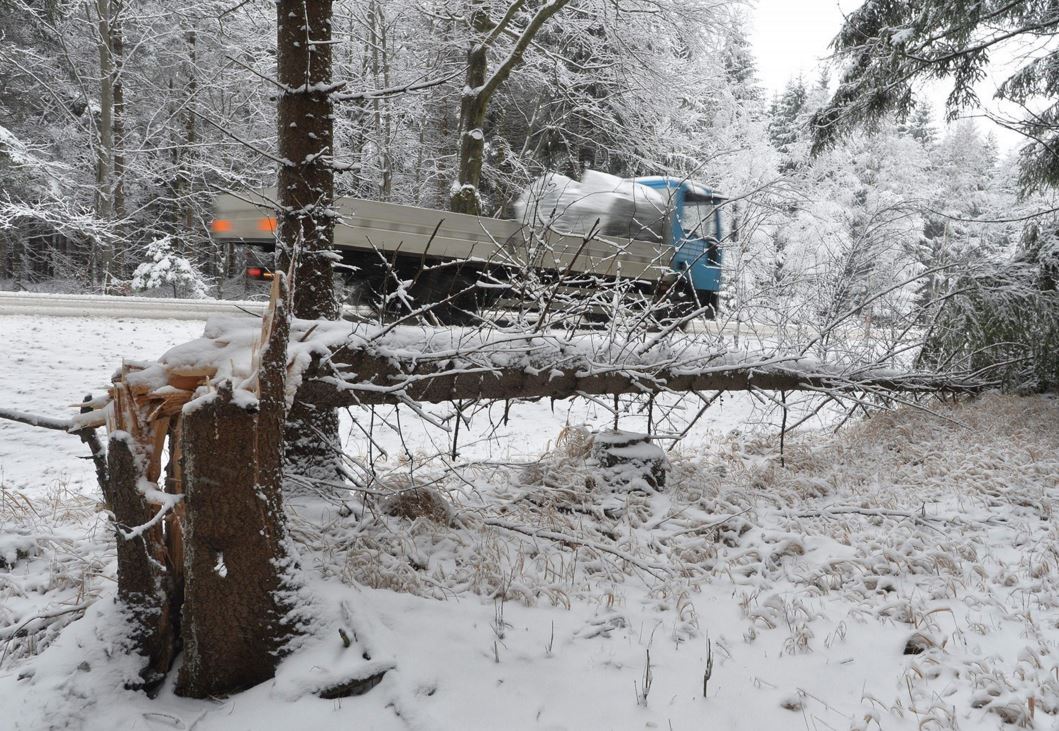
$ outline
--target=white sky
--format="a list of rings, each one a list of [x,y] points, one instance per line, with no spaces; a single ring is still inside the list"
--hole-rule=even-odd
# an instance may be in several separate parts
[[[801,73],[808,85],[815,82],[824,59],[829,55],[829,44],[840,29],[845,15],[860,6],[863,0],[756,0],[755,7],[751,13],[751,38],[758,64],[759,76],[768,96],[782,90],[787,81]],[[935,121],[940,131],[943,127],[944,100],[950,86],[944,83],[933,83],[925,89],[924,96],[933,104]],[[1008,150],[1024,143],[1026,139],[983,118],[980,122],[982,129],[995,132],[1002,150]],[[988,104],[996,85],[988,79],[979,86],[979,97]]]
[[[788,80],[802,73],[809,84],[816,80],[820,63],[829,54],[828,45],[841,27],[844,15],[861,4],[861,0],[757,0],[756,7],[751,14],[752,38],[759,66],[759,73],[762,83],[769,95],[781,91]]]

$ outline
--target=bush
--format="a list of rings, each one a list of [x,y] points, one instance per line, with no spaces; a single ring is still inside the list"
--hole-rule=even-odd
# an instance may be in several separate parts
[[[997,381],[1004,390],[1018,393],[1059,391],[1059,292],[1049,285],[1043,268],[1036,262],[1022,260],[1007,264],[991,275],[967,275],[957,279],[949,296],[941,306],[920,358],[920,366],[937,370],[962,371]]]
[[[137,291],[149,291],[167,286],[171,287],[174,297],[204,298],[208,296],[208,286],[203,276],[188,259],[173,251],[170,236],[164,236],[149,243],[146,252],[147,261],[137,266],[132,279],[132,288]]]

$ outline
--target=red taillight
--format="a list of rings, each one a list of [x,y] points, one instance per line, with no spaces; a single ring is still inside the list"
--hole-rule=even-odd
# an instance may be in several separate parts
[[[225,219],[216,219],[211,222],[211,230],[215,233],[230,233],[232,230],[232,221]]]
[[[262,267],[246,267],[246,276],[251,279],[260,280],[271,280],[273,276],[272,272]]]

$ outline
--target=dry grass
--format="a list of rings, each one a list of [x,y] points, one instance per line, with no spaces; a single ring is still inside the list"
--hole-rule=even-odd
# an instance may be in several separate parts
[[[63,627],[81,615],[81,609],[48,618],[38,616],[90,604],[113,578],[110,573],[113,554],[105,519],[95,498],[72,491],[60,481],[37,500],[33,500],[0,484],[0,556],[6,555],[5,565],[0,565],[0,669],[37,653],[53,641]]]

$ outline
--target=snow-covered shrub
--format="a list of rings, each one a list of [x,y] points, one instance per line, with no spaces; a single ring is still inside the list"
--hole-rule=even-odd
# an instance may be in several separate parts
[[[1001,383],[1005,390],[1023,393],[1059,390],[1059,291],[1042,288],[1038,269],[1023,262],[1014,262],[987,276],[967,276],[956,281],[954,295],[942,306],[920,360],[921,364],[935,368],[960,367]]]
[[[132,288],[137,291],[147,291],[167,286],[172,288],[173,297],[203,298],[207,296],[208,286],[203,276],[189,260],[174,251],[169,236],[164,236],[149,243],[146,250],[146,261],[137,266],[132,279]]]

